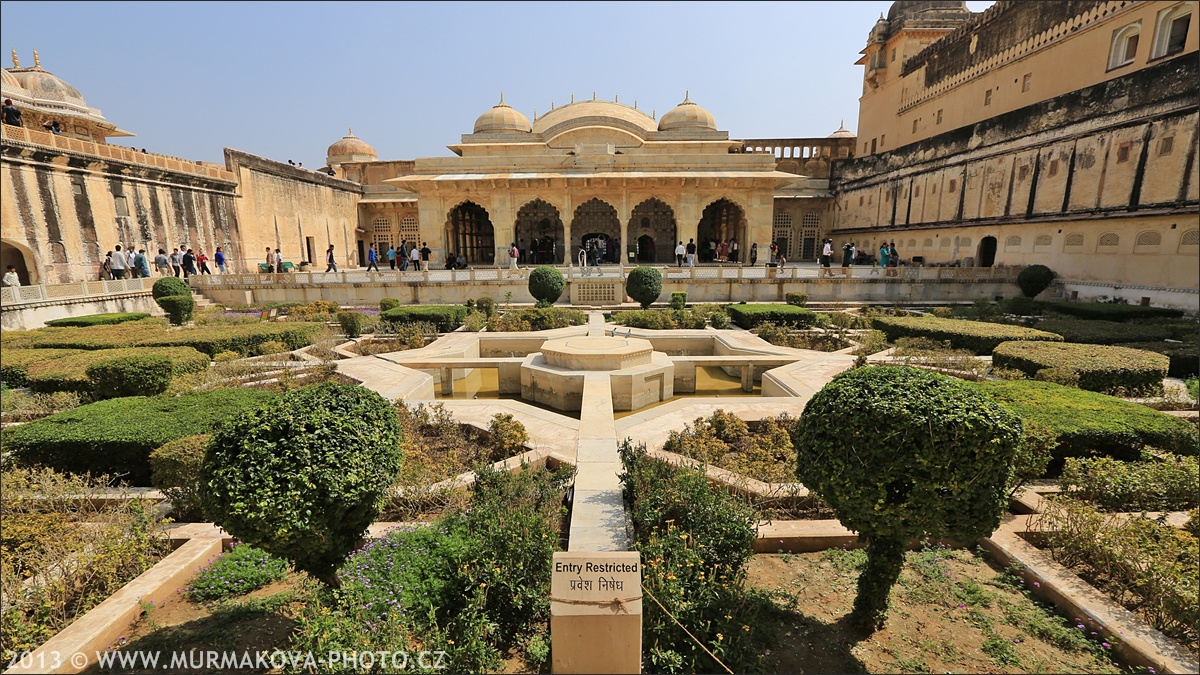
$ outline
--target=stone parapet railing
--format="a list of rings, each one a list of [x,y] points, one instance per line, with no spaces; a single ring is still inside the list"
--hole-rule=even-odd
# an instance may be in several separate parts
[[[48,147],[80,155],[88,155],[100,158],[231,182],[237,181],[235,175],[224,167],[163,155],[143,152],[119,146],[97,143],[22,127],[2,125],[2,135],[4,141],[18,144]]]
[[[131,279],[86,281],[63,284],[50,284],[0,288],[0,306],[7,310],[16,306],[24,306],[41,303],[97,298],[135,293],[150,292],[155,279],[151,278],[133,278]]]

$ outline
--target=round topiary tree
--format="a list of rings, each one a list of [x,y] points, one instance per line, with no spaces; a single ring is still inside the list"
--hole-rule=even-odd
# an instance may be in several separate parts
[[[168,315],[169,320],[172,325],[183,325],[192,319],[195,304],[194,300],[190,294],[172,295],[157,298],[156,302]]]
[[[910,367],[868,367],[847,371],[832,380],[810,400],[790,434],[798,453],[797,477],[832,506],[839,520],[867,542],[867,563],[859,578],[851,620],[873,631],[883,627],[889,592],[899,575],[908,543],[924,535],[968,541],[990,534],[998,525],[1006,503],[1015,449],[1023,436],[1020,419],[961,380]]]
[[[658,299],[662,292],[662,273],[656,268],[645,266],[638,266],[629,273],[626,282],[626,294],[639,303],[642,309],[648,309],[652,303]]]
[[[539,303],[551,305],[559,299],[565,289],[565,278],[559,270],[551,266],[541,266],[534,269],[530,274],[528,280],[528,288],[530,293]]]
[[[1049,287],[1056,275],[1051,269],[1043,265],[1035,264],[1021,270],[1017,278],[1017,283],[1025,297],[1033,298]]]
[[[361,543],[363,533],[380,512],[382,502],[401,469],[401,434],[396,410],[377,393],[359,386],[324,384],[292,391],[262,406],[227,420],[214,434],[202,463],[200,481],[206,515],[236,538],[291,561],[294,565],[333,587],[337,587],[336,566]]]
[[[152,287],[152,298],[156,301],[162,297],[183,295],[190,296],[191,292],[190,286],[182,280],[176,277],[168,276],[159,279],[155,281]]]

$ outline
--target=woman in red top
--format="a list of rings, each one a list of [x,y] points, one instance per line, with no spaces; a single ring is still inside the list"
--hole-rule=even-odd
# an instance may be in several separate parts
[[[199,265],[199,270],[201,274],[211,274],[211,272],[207,265],[208,258],[204,252],[200,251],[197,256],[197,260]]]

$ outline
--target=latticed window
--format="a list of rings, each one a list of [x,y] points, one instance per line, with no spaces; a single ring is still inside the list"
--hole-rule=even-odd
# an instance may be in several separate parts
[[[792,215],[788,213],[777,213],[774,217],[774,223],[772,240],[780,245],[783,250],[784,257],[791,257],[790,243],[793,239],[791,230],[792,222]]]
[[[959,242],[961,247],[967,247],[972,245],[972,239],[968,237],[962,237]]]
[[[1046,234],[1036,236],[1034,243],[1035,247],[1040,246],[1047,246],[1051,245],[1052,241],[1052,236]]]
[[[1118,245],[1120,240],[1119,236],[1115,233],[1104,233],[1098,238],[1098,247],[1114,247]]]
[[[928,248],[932,247],[933,245],[933,240],[928,238],[926,239],[925,239],[923,243],[923,247]]]
[[[1083,245],[1084,241],[1083,235],[1079,233],[1075,233],[1067,236],[1064,242],[1064,247],[1078,247]]]
[[[953,242],[948,238],[941,240],[940,244],[940,248],[950,248]]]
[[[910,239],[907,244],[907,248],[915,248],[916,246],[916,240],[914,239]]]
[[[410,242],[416,241],[419,237],[419,233],[418,222],[416,218],[412,216],[406,216],[401,220],[400,227],[400,231],[399,235],[402,240],[406,240]]]
[[[377,244],[380,249],[385,250],[392,245],[392,235],[390,219],[385,216],[380,216],[375,218],[372,224],[373,228],[373,241]]]
[[[1184,232],[1181,237],[1180,244],[1182,246],[1196,246],[1200,245],[1200,230],[1194,229]]]
[[[820,217],[817,211],[809,211],[803,216],[802,225],[806,227],[817,227],[820,223]]]
[[[1157,232],[1147,231],[1139,234],[1136,240],[1136,246],[1159,246],[1161,243],[1161,235]]]
[[[1021,237],[1017,236],[1009,236],[1006,240],[1006,244],[1005,244],[1007,248],[1015,248],[1021,246]]]

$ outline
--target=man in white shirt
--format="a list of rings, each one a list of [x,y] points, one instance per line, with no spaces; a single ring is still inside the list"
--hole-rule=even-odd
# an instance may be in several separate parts
[[[121,252],[121,247],[118,243],[112,255],[111,270],[114,279],[124,279],[128,265],[125,255]]]
[[[4,286],[16,288],[20,286],[20,281],[19,276],[14,265],[7,265],[7,271],[2,278]]]
[[[410,264],[413,270],[421,270],[420,261],[420,251],[415,242],[414,242],[413,246],[409,253]]]
[[[683,267],[684,256],[686,255],[686,249],[682,241],[680,240],[675,248],[675,254],[677,263],[677,267]]]
[[[827,238],[824,243],[820,258],[821,272],[820,276],[826,276],[830,274],[829,270],[832,253],[832,240]]]

